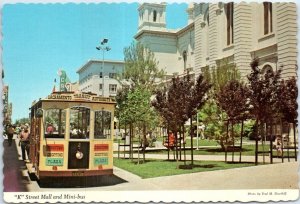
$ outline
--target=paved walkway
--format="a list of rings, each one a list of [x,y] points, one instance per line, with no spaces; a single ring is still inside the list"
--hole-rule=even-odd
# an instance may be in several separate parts
[[[10,146],[8,145],[8,141],[4,139],[3,146],[4,149],[3,154],[3,158],[4,166],[3,170],[4,178],[3,183],[4,187],[3,191],[6,192],[17,192],[28,191],[28,186],[30,183],[30,179],[27,173],[25,162],[20,159],[21,155],[20,154],[20,150],[18,153],[18,144],[17,146],[16,141],[14,138],[12,145]]]
[[[202,190],[247,189],[298,189],[298,162],[289,162],[285,161],[285,163],[278,163],[270,165],[261,165],[250,167],[239,168],[224,170],[212,171],[161,177],[145,179],[143,179],[131,173],[116,167],[114,167],[114,177],[126,180],[121,182],[109,185],[85,188],[84,191],[93,191],[106,190],[110,191],[119,190],[125,191],[134,190]],[[25,163],[19,160],[20,155],[18,155],[19,147],[17,146],[17,142],[12,146],[8,147],[5,140],[4,142],[4,192],[21,191],[82,191],[82,188],[41,188],[34,182],[30,181],[26,169],[24,169]],[[219,160],[224,161],[224,156],[200,155],[195,155],[195,160]],[[167,155],[160,155],[146,154],[146,158],[167,158]],[[243,161],[254,159],[252,158],[243,157]]]
[[[168,157],[167,153],[166,154],[159,154],[149,153],[150,151],[157,150],[163,150],[167,151],[167,148],[162,145],[160,146],[155,145],[157,146],[149,148],[147,148],[148,154],[146,151],[145,158],[148,159],[167,159]],[[225,161],[225,154],[223,155],[194,155],[194,160],[215,161]],[[232,161],[232,153],[228,153],[227,156],[227,161],[231,161],[238,162],[239,160],[239,152],[235,152],[234,156]],[[248,156],[242,155],[241,161],[244,162],[255,162],[255,156]],[[262,157],[264,156],[259,155],[258,158],[258,162],[262,162],[265,161],[265,163],[270,163],[270,157],[268,156]],[[273,158],[273,163],[282,163],[282,159],[280,158],[275,158],[277,157]],[[120,147],[120,158],[124,158],[124,147]],[[139,156],[136,152],[133,155],[134,158],[143,158],[142,152],[141,151]],[[174,159],[174,152],[170,150],[170,160]],[[118,144],[114,142],[114,151],[118,151]],[[214,148],[217,146],[201,146],[201,148]],[[191,160],[191,156],[190,155],[186,155],[186,160]],[[125,147],[125,151],[129,152],[129,147]],[[125,153],[125,158],[129,157],[129,153]],[[118,157],[118,153],[114,153],[114,157]],[[284,162],[288,162],[288,158],[284,158]],[[290,157],[290,161],[295,161],[295,159]],[[184,157],[183,152],[182,154],[182,160]],[[194,150],[195,153],[198,150]]]

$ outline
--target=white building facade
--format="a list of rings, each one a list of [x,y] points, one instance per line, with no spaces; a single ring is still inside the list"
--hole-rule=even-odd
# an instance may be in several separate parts
[[[166,4],[145,3],[140,5],[139,10],[139,29],[134,38],[143,43],[153,51],[159,63],[159,68],[165,69],[168,74],[178,73],[182,74],[189,70],[197,74],[201,73],[202,68],[218,66],[223,60],[229,63],[235,64],[241,73],[242,77],[244,77],[251,72],[250,62],[257,57],[259,61],[259,66],[262,70],[271,69],[275,70],[281,67],[283,68],[282,77],[287,78],[287,77],[296,76],[297,68],[297,19],[296,4],[283,2],[279,3],[263,2],[265,3],[208,3],[190,4],[187,10],[188,19],[187,26],[178,30],[167,30],[165,20],[166,12]]]
[[[97,95],[107,97],[112,96],[116,96],[117,90],[121,87],[117,79],[118,74],[122,73],[124,68],[124,61],[107,60],[101,61],[103,60],[90,60],[85,64],[79,68],[77,72],[79,76],[79,86],[78,90],[82,92],[89,92],[97,94]]]
[[[167,75],[177,74],[194,67],[194,59],[193,55],[194,45],[194,23],[192,22],[184,28],[176,30],[167,29],[165,15],[166,17],[166,4],[164,3],[159,4],[153,3],[142,3],[138,9],[139,13],[139,24],[138,31],[134,38],[150,49],[154,53],[155,57],[158,62],[158,67],[166,71]]]

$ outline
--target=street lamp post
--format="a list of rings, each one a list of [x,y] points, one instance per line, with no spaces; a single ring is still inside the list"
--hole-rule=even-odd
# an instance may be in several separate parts
[[[108,51],[112,49],[108,46],[105,46],[106,43],[108,43],[108,39],[106,38],[104,38],[101,42],[99,46],[96,47],[97,50],[101,50],[102,52],[102,95],[104,98],[104,55],[105,51]]]

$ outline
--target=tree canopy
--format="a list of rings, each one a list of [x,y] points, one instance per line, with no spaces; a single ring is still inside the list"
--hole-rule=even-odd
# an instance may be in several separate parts
[[[199,75],[196,81],[196,85],[190,78],[190,76],[188,73],[187,76],[181,78],[177,77],[173,77],[171,85],[167,89],[157,91],[155,99],[152,104],[158,111],[164,119],[168,125],[170,130],[176,133],[183,124],[196,113],[198,108],[201,108],[205,102],[207,98],[205,96],[207,92],[212,86],[206,81],[202,75]]]
[[[231,80],[221,88],[219,93],[218,93],[216,97],[218,106],[224,110],[230,120],[235,120],[246,119],[246,115],[249,109],[249,105],[250,105],[248,100],[249,94],[249,90],[247,86],[240,82],[236,80]]]
[[[139,42],[134,42],[128,47],[124,48],[124,54],[125,68],[121,78],[128,81],[132,87],[141,86],[146,89],[153,90],[155,84],[158,80],[163,78],[165,74],[164,70],[160,70],[158,67],[158,62],[155,60],[154,53],[152,52],[142,44]]]
[[[269,119],[273,118],[278,112],[276,105],[278,98],[277,96],[280,79],[281,69],[275,71],[271,70],[267,70],[264,74],[258,67],[258,61],[256,58],[251,64],[252,72],[247,76],[249,81],[249,98],[251,106],[250,111],[253,116],[258,120],[267,122],[266,121]]]

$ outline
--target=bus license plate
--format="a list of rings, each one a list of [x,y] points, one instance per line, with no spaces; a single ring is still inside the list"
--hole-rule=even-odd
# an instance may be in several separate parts
[[[84,176],[84,172],[74,171],[76,172],[72,172],[72,176]]]

